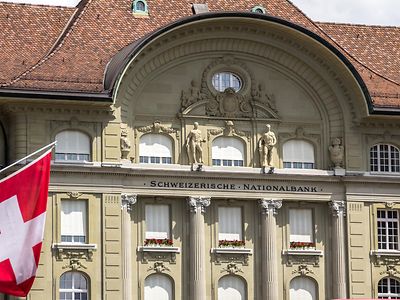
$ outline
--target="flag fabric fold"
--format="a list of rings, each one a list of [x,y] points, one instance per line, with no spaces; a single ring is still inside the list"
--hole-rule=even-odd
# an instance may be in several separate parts
[[[38,264],[43,239],[48,193],[48,189],[50,173],[51,150],[49,150],[37,159],[21,169],[0,181],[0,293],[23,297],[28,294],[34,281]]]

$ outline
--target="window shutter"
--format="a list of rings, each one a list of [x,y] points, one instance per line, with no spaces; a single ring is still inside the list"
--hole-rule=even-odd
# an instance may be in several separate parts
[[[312,209],[290,209],[289,213],[290,231],[290,242],[313,242],[313,230]]]
[[[163,239],[170,238],[170,226],[169,209],[169,205],[146,205],[145,209],[146,227],[146,239],[152,238],[159,239]]]
[[[144,134],[140,139],[139,152],[139,156],[144,156],[165,157],[172,157],[172,140],[167,137],[161,134]]]
[[[244,160],[244,145],[239,139],[230,137],[219,137],[214,140],[212,146],[212,159],[219,159],[240,160]]]
[[[290,140],[286,142],[285,142],[283,146],[283,161],[288,162],[303,162],[314,163],[314,148],[312,144],[306,141],[302,140]]]
[[[80,200],[62,200],[61,205],[62,209],[61,210],[61,235],[72,236],[86,236],[87,228],[86,220],[87,216],[86,207],[86,201]]]
[[[90,137],[85,134],[79,131],[66,130],[68,131],[63,131],[57,134],[56,138],[57,142],[56,149],[56,153],[71,153],[90,154]]]
[[[219,236],[219,240],[242,240],[242,213],[240,207],[219,207],[218,210],[219,224],[218,222]]]

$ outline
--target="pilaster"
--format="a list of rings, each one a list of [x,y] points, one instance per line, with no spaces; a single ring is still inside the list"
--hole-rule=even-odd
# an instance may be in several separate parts
[[[278,267],[276,245],[276,216],[278,209],[282,207],[282,201],[278,199],[261,199],[259,202],[261,210],[262,236],[262,245],[261,249],[262,259],[261,257],[262,265],[262,282],[261,286],[263,287],[263,299],[268,300],[279,299]]]
[[[131,230],[131,214],[133,207],[137,200],[137,194],[121,194],[122,223],[122,260],[123,282],[123,300],[132,300],[132,259],[131,255],[132,251]]]
[[[333,201],[329,203],[332,214],[332,229],[333,255],[332,259],[333,267],[333,298],[347,298],[347,287],[346,264],[345,234],[345,221],[344,219],[346,215],[346,205],[344,201]]]
[[[205,224],[204,219],[204,214],[205,210],[210,204],[210,197],[189,197],[188,202],[190,214],[190,299],[195,300],[206,300],[206,282],[205,263],[206,265],[205,256],[205,235],[204,228]]]

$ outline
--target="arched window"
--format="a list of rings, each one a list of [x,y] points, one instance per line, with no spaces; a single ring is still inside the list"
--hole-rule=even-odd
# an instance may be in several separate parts
[[[78,272],[66,272],[61,276],[60,281],[60,300],[85,300],[89,299],[88,294],[88,286],[86,277],[82,273]]]
[[[246,298],[246,288],[245,283],[240,277],[232,275],[228,275],[221,278],[218,283],[218,300],[245,300]]]
[[[88,135],[76,130],[68,130],[60,132],[56,135],[56,139],[57,143],[55,149],[55,159],[61,161],[90,161],[90,154],[91,150],[90,143],[90,139]]]
[[[315,166],[314,152],[314,148],[312,144],[306,141],[293,139],[288,141],[284,143],[283,148],[283,167],[286,168],[309,169],[313,169]]]
[[[393,145],[387,144],[378,144],[371,147],[370,152],[370,170],[378,172],[400,172],[400,162],[399,149]]]
[[[162,300],[173,300],[173,285],[171,279],[165,275],[159,274],[154,274],[148,276],[145,280],[144,296],[144,300],[155,300],[153,299]]]
[[[394,278],[390,278],[386,277],[386,278],[381,279],[378,284],[378,299],[400,299],[400,282]]]
[[[290,283],[290,300],[313,300],[317,299],[317,290],[315,281],[309,278],[305,277],[295,277]]]
[[[212,147],[212,162],[213,166],[244,166],[244,144],[239,139],[231,137],[219,137],[213,140]]]
[[[139,154],[139,159],[140,163],[165,164],[172,164],[172,140],[166,136],[161,134],[147,134],[140,137]]]

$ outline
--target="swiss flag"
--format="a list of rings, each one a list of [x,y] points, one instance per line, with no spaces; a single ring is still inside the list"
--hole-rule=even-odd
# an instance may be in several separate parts
[[[18,296],[26,296],[29,292],[34,280],[38,264],[43,238],[48,192],[50,172],[51,149],[40,157],[15,173],[0,181],[0,293]]]

